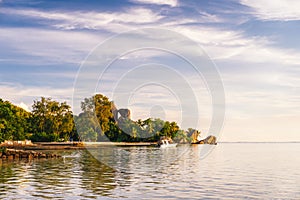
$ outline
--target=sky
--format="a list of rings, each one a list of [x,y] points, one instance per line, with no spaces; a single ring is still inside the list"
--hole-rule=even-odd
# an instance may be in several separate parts
[[[75,113],[79,112],[74,104],[74,95],[79,87],[78,80],[92,91],[102,93],[115,101],[118,107],[127,107],[131,110],[133,119],[155,117],[176,121],[184,128],[194,126],[205,135],[209,133],[214,113],[218,108],[213,102],[215,92],[210,87],[204,72],[198,73],[178,54],[156,49],[134,49],[130,53],[116,55],[117,50],[133,47],[141,41],[148,45],[174,44],[187,57],[195,58],[205,52],[204,61],[213,63],[224,88],[225,119],[218,135],[221,141],[257,141],[261,142],[300,141],[300,78],[300,36],[300,2],[293,0],[228,0],[224,1],[216,0],[205,1],[199,0],[131,0],[87,1],[75,0],[71,1],[15,0],[0,0],[0,97],[30,111],[33,101],[43,96],[50,97],[58,101],[67,101],[73,108]],[[107,57],[118,56],[101,77],[102,64],[105,64],[104,53]],[[88,63],[95,58],[100,59],[96,65]],[[148,27],[157,31],[145,31]],[[164,34],[166,29],[171,34]],[[187,45],[194,43],[197,47]]]

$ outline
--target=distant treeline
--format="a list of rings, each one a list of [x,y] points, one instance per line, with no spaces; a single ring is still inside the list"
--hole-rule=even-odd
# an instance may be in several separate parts
[[[154,142],[158,140],[163,136],[169,137],[178,142],[187,142],[191,140],[190,136],[197,130],[190,128],[186,131],[180,129],[176,122],[172,122],[149,118],[145,120],[140,120],[134,121],[129,118],[116,118],[113,113],[114,105],[107,97],[101,94],[97,94],[92,97],[84,99],[81,104],[82,112],[78,115],[73,114],[69,105],[65,102],[60,103],[49,98],[41,97],[41,99],[33,102],[32,111],[28,112],[20,107],[14,105],[7,101],[0,100],[0,142],[7,140],[20,140],[29,139],[35,142],[68,141],[102,141],[125,142]]]

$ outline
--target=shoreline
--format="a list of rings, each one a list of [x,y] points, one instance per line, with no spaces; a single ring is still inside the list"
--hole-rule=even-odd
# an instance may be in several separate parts
[[[10,144],[1,144],[0,146],[3,147],[15,149],[32,150],[73,150],[89,148],[93,148],[105,146],[156,146],[158,142],[34,142],[36,143],[18,145]]]

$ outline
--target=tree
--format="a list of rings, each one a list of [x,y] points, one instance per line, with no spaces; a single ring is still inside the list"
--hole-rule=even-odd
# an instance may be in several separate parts
[[[144,141],[155,141],[159,140],[159,139],[161,135],[161,131],[164,125],[164,121],[158,118],[154,119],[149,118],[143,121],[137,123],[141,126],[142,131],[141,135],[141,139],[142,137]]]
[[[123,134],[121,130],[116,124],[115,122],[111,121],[109,123],[109,130],[105,132],[106,137],[111,141],[115,141],[114,142],[119,140],[120,135],[122,135]]]
[[[85,98],[83,102],[81,104],[82,111],[85,113],[89,113],[90,115],[94,114],[97,118],[101,128],[101,133],[103,136],[105,132],[109,130],[110,126],[109,122],[113,120],[113,115],[111,110],[112,108],[112,102],[109,101],[108,97],[105,96],[101,94],[97,94],[90,98]]]
[[[14,105],[7,101],[2,101],[4,100],[0,99],[0,142],[4,140],[23,140],[27,138],[27,135],[30,129],[29,119],[30,117],[30,113],[21,108]]]
[[[190,138],[187,137],[187,133],[183,130],[178,130],[174,138],[171,138],[176,142],[181,143],[185,143],[190,142]]]
[[[187,141],[187,135],[184,131],[180,129],[176,122],[164,121],[160,119],[155,119],[149,118],[145,120],[140,120],[134,121],[129,118],[120,117],[117,121],[114,120],[113,115],[113,110],[117,109],[111,101],[105,96],[101,94],[97,94],[90,98],[85,98],[81,104],[82,112],[79,116],[76,122],[77,128],[82,137],[82,139],[91,140],[88,136],[91,132],[98,134],[98,141],[103,141],[103,139],[109,139],[110,141],[129,142],[138,142],[143,141],[154,142],[159,140],[162,135],[167,137],[174,138],[179,141]],[[94,135],[93,138],[94,141]]]
[[[171,123],[168,121],[167,120],[164,124],[164,125],[161,131],[162,135],[163,136],[164,136],[168,137],[173,138],[175,137],[177,132],[179,129],[179,127],[176,122],[171,122]]]
[[[45,133],[48,135],[51,135],[47,138],[52,141],[63,140],[68,140],[73,133],[74,127],[73,115],[70,106],[66,102],[60,103],[49,98],[41,97],[41,100],[37,101],[34,101],[32,113],[33,130],[35,134],[40,133]],[[37,139],[36,136],[32,138]]]
[[[97,119],[93,116],[89,115],[89,113],[85,112],[83,113],[82,113],[77,117],[75,117],[76,127],[79,137],[82,141],[92,141],[92,142],[96,141],[99,133],[101,132],[98,123]]]

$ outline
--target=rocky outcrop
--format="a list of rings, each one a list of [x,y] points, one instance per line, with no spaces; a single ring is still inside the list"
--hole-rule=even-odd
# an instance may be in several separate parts
[[[27,146],[35,146],[31,141],[31,140],[15,141],[10,140],[6,140],[0,144],[0,147],[4,146],[5,147],[11,147],[15,148],[19,147],[21,148]]]
[[[205,144],[216,145],[217,144],[216,137],[211,135],[209,136],[204,139],[193,143],[192,141],[192,144]]]
[[[117,112],[117,114],[120,114],[119,119],[121,117],[126,119],[130,119],[130,110],[128,109],[119,109]]]
[[[200,132],[196,130],[194,130],[191,135],[190,138],[191,136],[192,142],[193,143],[199,142],[198,141],[198,139],[197,139],[200,134]]]
[[[112,108],[111,110],[113,114],[115,121],[118,122],[125,119],[131,119],[131,114],[130,110],[125,108],[119,109],[117,109],[116,104],[115,106],[114,102],[112,102]]]
[[[41,158],[58,158],[62,156],[55,154],[38,152],[34,151],[23,150],[9,149],[5,149],[1,151],[0,152],[0,159],[5,160],[12,160],[27,159],[29,160]]]

